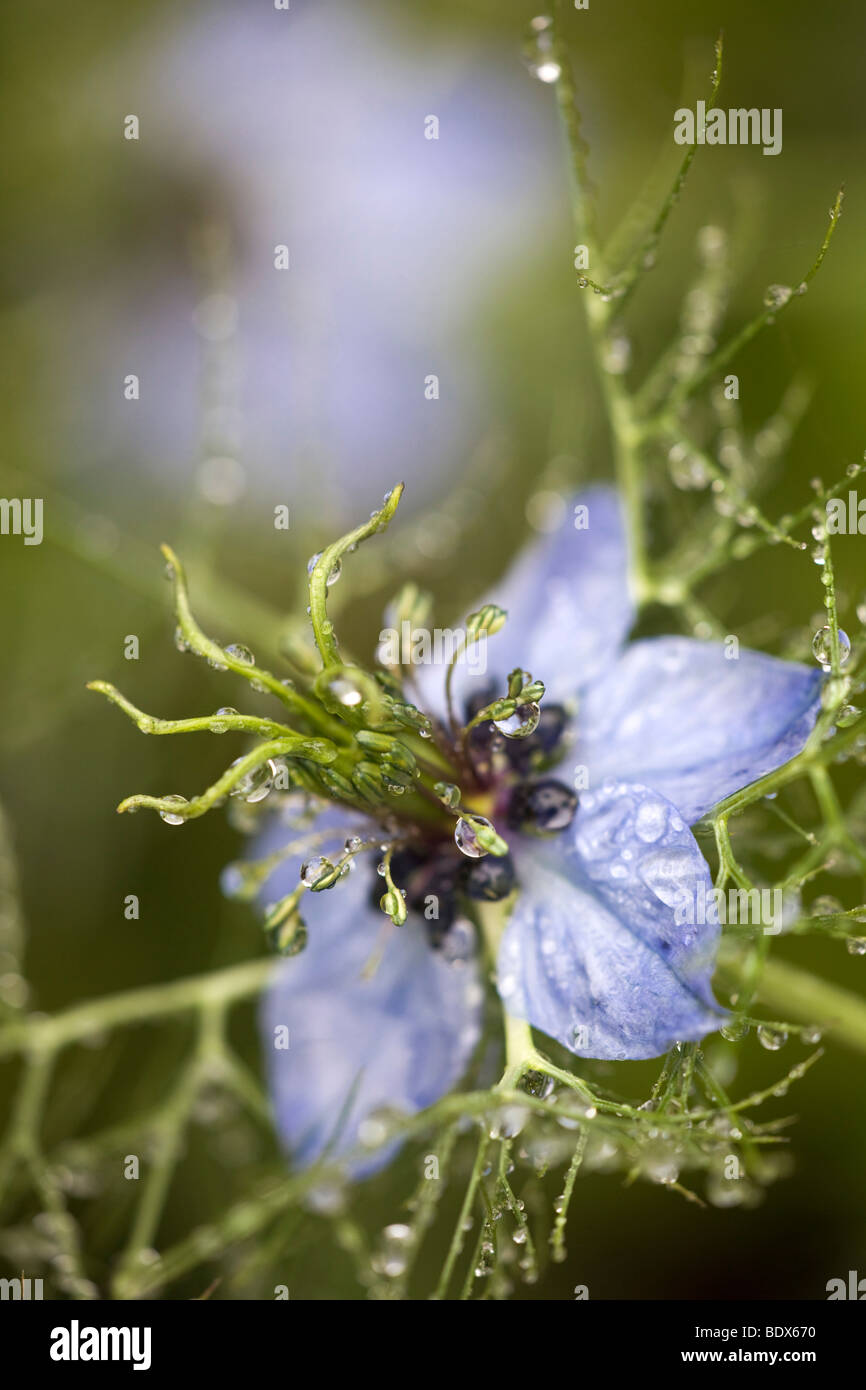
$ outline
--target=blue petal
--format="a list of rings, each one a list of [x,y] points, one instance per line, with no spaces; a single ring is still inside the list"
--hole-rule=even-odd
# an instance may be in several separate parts
[[[675,804],[688,823],[694,823],[720,800],[788,761],[804,747],[819,710],[821,672],[746,649],[735,659],[727,658],[725,645],[679,637],[659,637],[635,643],[625,649],[617,662],[586,692],[579,711],[576,762],[587,766],[591,786],[609,776],[649,784]]]
[[[647,787],[610,783],[596,794],[585,794],[571,829],[554,839],[521,844],[517,852],[521,890],[502,939],[498,964],[498,989],[507,1009],[581,1056],[614,1059],[654,1057],[667,1050],[675,1041],[694,1040],[719,1027],[725,1017],[710,992],[710,980],[719,927],[708,868],[692,835],[673,806]]]
[[[458,706],[494,674],[504,687],[503,677],[516,667],[524,668],[546,683],[548,701],[571,699],[611,663],[633,624],[635,608],[628,587],[626,542],[620,502],[614,490],[597,486],[570,500],[563,523],[554,533],[529,545],[499,583],[470,608],[477,609],[484,603],[496,603],[509,613],[505,627],[486,643],[486,674],[465,661],[458,662],[454,685]],[[444,666],[419,666],[416,672],[429,709],[442,712]],[[575,508],[586,507],[587,527],[577,530]],[[470,649],[470,657],[477,658],[477,650]]]
[[[459,1083],[478,1040],[483,992],[475,963],[450,964],[429,947],[422,922],[411,917],[403,927],[395,929],[369,901],[375,880],[367,858],[331,890],[305,896],[302,910],[310,932],[307,949],[279,967],[262,1003],[261,1019],[269,1078],[280,1136],[301,1167],[325,1156],[337,1160],[358,1147],[360,1126],[377,1110],[385,1108],[410,1115],[432,1104]],[[381,1169],[400,1145],[393,1142],[347,1165],[355,1178]],[[383,952],[377,968],[365,977],[365,967],[379,947]],[[288,1048],[275,1046],[279,1029],[288,1030]]]

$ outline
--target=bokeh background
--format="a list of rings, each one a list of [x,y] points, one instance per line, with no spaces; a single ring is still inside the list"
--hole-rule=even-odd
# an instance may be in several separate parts
[[[406,571],[440,595],[444,622],[486,585],[542,515],[537,493],[609,475],[610,451],[581,327],[563,159],[551,89],[529,77],[520,50],[533,8],[519,0],[442,0],[437,5],[293,0],[288,14],[259,2],[34,4],[0,11],[5,185],[0,333],[0,492],[45,498],[45,543],[0,537],[3,797],[18,860],[32,1008],[47,1011],[122,988],[174,978],[262,953],[254,914],[220,896],[219,872],[243,842],[219,813],[176,830],[147,815],[119,821],[112,809],[126,792],[200,789],[224,766],[225,746],[212,740],[148,740],[83,687],[95,675],[114,680],[145,710],[180,717],[242,700],[231,680],[176,652],[158,542],[168,539],[184,557],[206,627],[267,656],[285,614],[303,612],[304,561],[335,529],[364,516],[398,477],[409,485],[399,521],[376,555],[346,567],[342,596],[359,650],[377,634],[382,604]],[[769,282],[797,283],[815,254],[837,186],[847,179],[845,214],[825,267],[805,298],[738,361],[745,421],[757,428],[795,376],[810,381],[812,400],[765,506],[775,516],[804,504],[811,476],[835,477],[866,448],[862,401],[866,18],[854,1],[669,0],[662,8],[625,0],[592,0],[588,12],[566,14],[604,226],[614,226],[655,161],[673,175],[672,110],[704,95],[716,32],[725,27],[726,73],[720,104],[783,108],[784,152],[774,159],[751,147],[703,150],[629,321],[637,364],[649,362],[673,331],[698,228],[710,222],[732,230],[736,276],[728,323],[755,313]],[[755,1210],[698,1210],[669,1192],[594,1174],[578,1184],[567,1260],[518,1298],[568,1298],[578,1282],[595,1298],[823,1298],[827,1279],[866,1266],[863,1058],[833,1048],[784,1103],[797,1113],[791,1171]],[[182,1032],[156,1026],[77,1054],[48,1122],[54,1134],[85,1133],[161,1096],[177,1065]],[[730,630],[778,651],[807,641],[822,598],[814,565],[778,547],[728,571],[704,596]],[[242,1191],[246,1173],[280,1163],[268,1140],[221,1143],[213,1115],[193,1131],[159,1238],[166,1246]],[[273,1248],[262,1269],[227,1272],[214,1297],[265,1297],[281,1281],[299,1298],[361,1297],[349,1259],[333,1255],[316,1216],[304,1216]],[[78,1210],[100,1280],[108,1269],[125,1220],[119,1180]],[[779,952],[857,990],[866,964],[838,944],[792,939]],[[398,1218],[408,1160],[363,1187],[356,1214],[372,1231]],[[768,1082],[785,1067],[751,1041],[723,1061],[737,1095]],[[865,586],[861,538],[840,541],[836,559],[850,610]],[[258,1052],[251,1008],[238,1017],[238,1043],[254,1063]],[[821,887],[853,905],[863,885],[829,878]],[[201,1270],[171,1292],[195,1297],[207,1280]],[[273,271],[274,245],[289,245],[291,270]],[[291,530],[274,531],[273,507],[290,506]],[[636,1069],[615,1084],[637,1095],[646,1075]],[[123,919],[128,893],[141,897],[140,921]],[[124,400],[126,374],[140,376],[141,399]],[[126,635],[140,637],[140,660],[122,659]],[[139,115],[140,140],[122,139],[127,114]],[[856,795],[858,768],[846,765],[839,784]],[[439,141],[423,138],[427,115],[439,117]],[[440,399],[424,399],[427,375],[439,376]]]

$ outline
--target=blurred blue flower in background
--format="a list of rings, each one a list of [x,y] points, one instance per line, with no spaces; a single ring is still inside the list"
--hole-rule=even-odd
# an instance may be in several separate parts
[[[420,53],[397,12],[385,6],[298,2],[285,14],[265,6],[215,5],[148,43],[140,36],[125,68],[102,73],[101,112],[106,82],[116,91],[119,109],[140,115],[141,140],[123,152],[131,180],[146,176],[156,195],[164,183],[187,213],[186,225],[161,227],[159,206],[153,208],[153,244],[140,262],[105,268],[85,301],[70,305],[69,333],[78,346],[71,363],[71,425],[87,467],[131,456],[178,479],[204,453],[198,484],[215,500],[235,502],[245,486],[289,492],[293,502],[318,497],[317,511],[350,509],[352,497],[382,490],[396,476],[413,476],[417,503],[441,491],[492,427],[478,311],[494,301],[505,274],[538,254],[547,234],[539,208],[560,208],[552,111],[542,102],[510,47],[498,51],[445,37]],[[185,234],[200,221],[207,234],[194,246],[205,280],[191,271]],[[104,382],[104,395],[81,416],[83,378]],[[142,396],[132,409],[121,393],[125,373],[139,374]],[[290,269],[274,269],[275,246],[289,247]],[[425,397],[425,381],[439,377],[439,400]],[[424,138],[429,116],[438,118],[438,139]],[[202,349],[212,378],[202,384]]]

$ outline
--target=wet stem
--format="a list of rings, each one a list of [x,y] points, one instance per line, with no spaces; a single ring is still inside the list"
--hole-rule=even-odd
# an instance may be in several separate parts
[[[642,604],[652,596],[653,588],[648,573],[640,472],[640,442],[643,431],[637,419],[632,399],[619,378],[606,369],[605,354],[609,309],[593,281],[580,293],[610,430],[616,474],[625,509],[635,599]],[[579,242],[588,248],[590,265],[597,279],[603,279],[593,205],[586,168],[587,149],[581,133],[578,103],[568,54],[560,40],[557,51],[561,74],[556,84],[557,99],[570,160],[572,209],[575,234]]]

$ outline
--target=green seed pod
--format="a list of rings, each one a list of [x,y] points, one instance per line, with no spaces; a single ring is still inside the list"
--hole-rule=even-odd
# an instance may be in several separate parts
[[[504,856],[510,851],[507,842],[499,836],[494,826],[485,824],[473,818],[468,818],[471,823],[478,843],[484,851],[498,857]]]
[[[478,639],[482,634],[493,635],[502,629],[507,619],[506,611],[493,604],[489,604],[468,616],[466,620],[467,643]]]
[[[355,788],[365,800],[374,805],[382,801],[386,793],[381,772],[377,765],[368,761],[362,761],[357,764],[352,774],[352,782]]]

